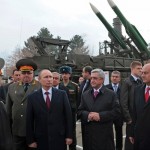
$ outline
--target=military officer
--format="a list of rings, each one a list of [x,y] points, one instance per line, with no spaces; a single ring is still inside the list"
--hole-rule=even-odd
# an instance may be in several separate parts
[[[70,79],[72,72],[72,68],[68,66],[63,66],[60,68],[60,72],[62,76],[62,80],[64,80],[60,83],[69,89],[69,99],[72,111],[73,125],[73,142],[69,147],[70,150],[76,150],[76,113],[77,107],[78,91],[78,85],[70,80]]]
[[[10,121],[12,129],[14,144],[14,150],[27,150],[26,137],[26,111],[27,101],[28,95],[37,90],[40,88],[40,84],[38,81],[34,80],[34,72],[37,68],[37,66],[32,60],[28,59],[20,59],[16,64],[16,68],[21,71],[20,80],[19,82],[14,83],[9,86],[6,101],[6,107]]]

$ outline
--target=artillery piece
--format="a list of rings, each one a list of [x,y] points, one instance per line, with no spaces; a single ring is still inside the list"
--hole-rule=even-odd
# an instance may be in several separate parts
[[[38,65],[39,70],[45,68],[49,69],[53,71],[58,71],[58,68],[63,65],[67,65],[72,67],[74,75],[80,75],[83,67],[89,65],[95,68],[100,68],[106,71],[110,71],[117,70],[122,73],[122,78],[127,77],[130,72],[130,66],[131,62],[136,60],[142,62],[149,59],[150,55],[150,52],[147,47],[147,44],[144,39],[135,27],[128,22],[122,14],[118,8],[113,2],[112,0],[108,0],[110,5],[117,15],[119,17],[114,18],[113,27],[109,24],[96,7],[90,4],[92,9],[96,15],[101,21],[108,30],[111,41],[104,41],[104,44],[100,43],[99,54],[98,56],[92,56],[81,54],[76,54],[71,51],[70,52],[68,47],[71,41],[46,38],[31,37],[28,41],[28,45],[25,43],[28,48],[33,50],[37,52],[37,55],[31,58],[35,61]],[[122,24],[124,25],[129,36],[130,37],[126,38],[122,35]],[[125,25],[126,22],[129,25]]]

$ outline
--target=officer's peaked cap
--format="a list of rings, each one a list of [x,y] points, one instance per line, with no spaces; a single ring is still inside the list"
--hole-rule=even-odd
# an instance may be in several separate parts
[[[33,60],[29,59],[23,59],[19,60],[16,64],[16,68],[21,71],[35,71],[37,69],[37,65]]]

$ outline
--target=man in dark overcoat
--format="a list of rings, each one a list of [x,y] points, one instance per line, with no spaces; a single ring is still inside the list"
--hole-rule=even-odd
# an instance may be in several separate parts
[[[82,70],[82,75],[84,79],[79,88],[78,99],[77,107],[78,106],[79,107],[81,100],[82,95],[83,93],[91,88],[90,80],[91,78],[91,72],[93,68],[90,66],[85,66]],[[81,125],[82,139],[82,144],[83,146],[85,142],[84,141],[84,132],[83,127],[84,129],[84,123],[83,125],[81,121]],[[77,119],[78,121],[78,118]]]
[[[115,129],[116,145],[115,143],[116,147],[116,150],[122,150],[123,142],[123,133],[122,129],[123,123],[123,116],[121,112],[120,116],[113,121]],[[121,86],[120,82],[121,78],[121,73],[118,71],[113,71],[111,74],[111,83],[105,86],[109,89],[112,90],[116,93],[116,94],[119,101],[119,106],[120,104],[120,96]],[[120,109],[122,112],[121,108],[120,106]]]
[[[42,87],[37,91],[32,94],[28,97],[27,114],[27,142],[29,147],[32,148],[37,148],[37,150],[66,150],[66,146],[71,144],[72,142],[72,118],[71,109],[68,98],[65,91],[56,89],[52,87],[53,83],[53,78],[52,73],[48,70],[42,70],[39,74],[39,82],[41,83]]]
[[[28,95],[37,90],[40,88],[40,84],[38,81],[34,80],[34,70],[38,69],[37,68],[37,66],[32,60],[28,59],[21,59],[16,63],[16,67],[21,73],[19,82],[13,83],[9,86],[6,101],[6,109],[9,117],[10,123],[12,130],[13,137],[14,143],[14,150],[27,150],[26,137],[26,110]]]
[[[134,150],[149,150],[150,148],[150,96],[149,98],[150,90],[150,63],[145,65],[144,65],[142,69],[142,75],[143,83],[145,84],[139,85],[139,86],[135,88],[134,98],[133,115],[133,135],[131,139],[131,142],[134,143]]]
[[[122,109],[124,120],[126,123],[126,131],[125,146],[125,150],[133,150],[133,145],[130,141],[129,138],[130,128],[132,121],[133,106],[134,96],[134,91],[135,87],[141,84],[143,82],[140,79],[141,75],[142,65],[142,63],[138,61],[133,61],[130,66],[131,70],[131,75],[127,78],[126,78],[122,84],[120,98],[120,102]]]
[[[84,125],[84,142],[83,149],[86,150],[113,150],[115,149],[114,145],[113,128],[113,121],[116,116],[120,113],[119,106],[119,105],[116,94],[111,90],[110,90],[103,85],[105,76],[104,72],[100,69],[93,69],[91,73],[91,83],[92,89],[90,89],[82,94],[81,104],[80,105],[78,109],[78,117],[81,118],[81,121]]]

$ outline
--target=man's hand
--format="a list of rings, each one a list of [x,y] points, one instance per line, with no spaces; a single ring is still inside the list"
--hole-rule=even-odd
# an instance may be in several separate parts
[[[29,143],[28,147],[35,148],[37,148],[37,144],[38,143],[34,142],[30,144]]]
[[[132,120],[131,120],[127,122],[127,124],[131,124],[132,122]]]
[[[88,116],[88,120],[91,121],[100,121],[100,117],[99,113],[95,112],[90,112]]]
[[[129,137],[130,142],[133,144],[134,144],[134,138],[133,137]]]
[[[72,140],[73,139],[69,138],[64,139],[66,140],[66,145],[68,145],[72,144]]]

